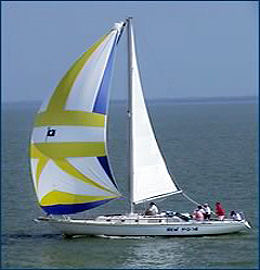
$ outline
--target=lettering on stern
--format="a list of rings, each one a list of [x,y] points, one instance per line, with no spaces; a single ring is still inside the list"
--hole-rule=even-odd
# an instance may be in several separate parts
[[[168,227],[167,230],[167,232],[183,232],[194,231],[198,231],[198,227]]]

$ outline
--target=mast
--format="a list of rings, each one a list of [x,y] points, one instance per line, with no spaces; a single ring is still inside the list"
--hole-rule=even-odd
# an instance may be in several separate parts
[[[128,130],[129,134],[128,139],[129,143],[128,148],[129,146],[129,181],[130,201],[130,213],[134,213],[133,192],[133,153],[132,138],[133,140],[132,131],[132,73],[133,69],[132,52],[133,48],[132,47],[132,24],[131,19],[132,21],[133,17],[129,17],[125,20],[127,20],[128,40],[127,38],[128,44],[128,112],[129,128]]]

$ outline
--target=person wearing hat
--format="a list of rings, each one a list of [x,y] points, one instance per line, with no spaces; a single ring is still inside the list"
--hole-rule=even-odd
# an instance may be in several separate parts
[[[209,220],[211,215],[211,210],[208,204],[209,203],[205,203],[203,206],[204,210],[204,216],[205,220]]]

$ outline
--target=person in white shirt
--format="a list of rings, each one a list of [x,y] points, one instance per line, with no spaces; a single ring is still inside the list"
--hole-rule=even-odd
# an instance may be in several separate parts
[[[154,215],[158,214],[159,211],[157,207],[154,202],[151,202],[148,209],[146,209],[145,214],[146,215]]]
[[[204,209],[204,216],[206,220],[209,220],[211,215],[211,210],[208,204],[206,202],[203,207]]]

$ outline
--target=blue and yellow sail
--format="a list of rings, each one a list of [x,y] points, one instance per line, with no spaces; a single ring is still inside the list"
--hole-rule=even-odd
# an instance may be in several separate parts
[[[35,190],[40,205],[47,213],[59,215],[80,212],[103,204],[122,195],[119,192],[110,167],[107,155],[106,138],[107,112],[109,88],[117,45],[123,28],[123,23],[117,23],[110,32],[99,40],[74,63],[51,94],[43,103],[36,116],[33,129],[30,148],[31,158],[31,168]]]

